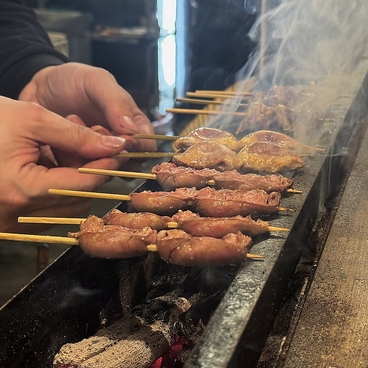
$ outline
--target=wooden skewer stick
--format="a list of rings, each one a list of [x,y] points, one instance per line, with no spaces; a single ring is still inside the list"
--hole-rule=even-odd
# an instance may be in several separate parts
[[[65,244],[74,245],[78,245],[78,240],[74,238],[68,237],[53,236],[43,235],[30,235],[26,234],[8,233],[0,233],[0,239],[2,240],[23,241],[27,242],[50,243]]]
[[[218,99],[234,99],[235,101],[242,100],[248,100],[249,98],[249,96],[236,95],[220,94],[207,93],[193,92],[188,92],[187,91],[186,96],[191,97],[209,98]]]
[[[278,210],[282,212],[294,212],[295,210],[291,208],[278,207]]]
[[[53,217],[33,217],[29,216],[31,217],[18,217],[18,223],[28,223],[49,224],[75,224],[79,225],[84,221],[87,219],[83,218],[73,218]]]
[[[198,90],[194,91],[197,93],[201,93],[216,94],[214,95],[220,94],[233,96],[233,95],[252,96],[253,94],[252,92],[246,91],[228,91],[210,90]]]
[[[303,191],[299,190],[289,188],[289,189],[286,190],[287,193],[292,193],[301,194],[302,192]]]
[[[120,157],[139,158],[158,158],[171,157],[177,154],[177,152],[122,152],[116,155]]]
[[[141,179],[148,179],[155,180],[157,179],[156,174],[147,173],[133,172],[114,170],[97,169],[89,168],[80,168],[79,167],[78,172],[88,174],[93,174],[111,176],[121,177],[125,177]]]
[[[264,256],[250,253],[247,253],[246,258],[249,259],[256,259],[263,260],[264,258]],[[157,246],[155,244],[151,244],[146,246],[148,251],[153,252],[157,252]]]
[[[183,114],[187,114],[208,115],[227,115],[238,116],[242,116],[244,117],[249,115],[248,113],[244,112],[235,112],[214,110],[198,109],[194,109],[174,108],[168,108],[167,107],[166,112]]]
[[[140,179],[158,180],[156,174],[146,173],[133,172],[114,170],[99,169],[87,168],[79,168],[78,171],[80,173],[89,174],[104,175],[108,176],[125,177]],[[207,185],[211,186],[215,186],[215,184],[216,184],[214,179],[210,179],[207,181]],[[289,193],[302,193],[302,191],[293,189],[287,189],[286,191]]]
[[[175,140],[179,138],[178,136],[173,136],[154,134],[134,134],[130,136],[137,139],[145,139],[164,140]]]
[[[94,192],[82,191],[67,190],[59,189],[49,189],[48,192],[49,194],[66,196],[79,197],[93,198],[104,199],[108,199],[122,201],[128,201],[132,198],[128,195],[115,194],[105,193]]]
[[[188,98],[176,98],[177,103],[178,102],[196,104],[201,104],[208,105],[206,104],[217,105],[233,105],[242,107],[246,107],[250,105],[243,103],[230,102],[232,101],[229,102],[209,100],[200,99]]]
[[[30,223],[53,224],[59,224],[61,225],[66,224],[75,224],[80,225],[87,218],[74,218],[52,217],[33,217],[18,217],[18,223]],[[288,228],[270,226],[266,229],[269,231],[276,231],[287,232],[291,230]],[[178,222],[171,221],[167,223],[167,229],[176,229],[180,228]]]

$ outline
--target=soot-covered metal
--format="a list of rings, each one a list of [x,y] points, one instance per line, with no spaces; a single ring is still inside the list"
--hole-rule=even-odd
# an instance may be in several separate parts
[[[124,311],[115,312],[116,297],[125,293],[127,304],[131,303],[132,310],[146,317],[151,305],[156,313],[148,314],[149,318],[169,319],[168,314],[162,308],[166,303],[151,303],[156,297],[179,289],[185,296],[198,294],[194,311],[187,311],[176,322],[177,332],[190,330],[190,324],[199,319],[203,321],[204,329],[185,362],[184,367],[229,367],[255,366],[291,277],[305,249],[307,240],[320,214],[326,210],[324,204],[339,191],[356,152],[367,115],[366,104],[367,77],[358,93],[354,91],[339,100],[339,105],[328,112],[329,121],[321,121],[321,139],[318,145],[327,148],[326,152],[318,154],[307,161],[306,168],[295,172],[294,186],[303,193],[283,197],[283,206],[295,211],[277,215],[272,220],[272,225],[290,228],[290,232],[285,235],[263,237],[253,245],[252,252],[264,255],[264,261],[245,260],[241,265],[213,268],[185,268],[161,263],[160,267],[139,268],[145,272],[144,278],[150,281],[150,288],[146,283],[137,281],[137,275],[126,273],[130,269],[137,268],[137,260],[113,260],[93,259],[87,256],[77,247],[71,248],[45,270],[0,310],[0,365],[5,367],[51,367],[55,355],[65,343],[76,342],[95,333],[103,323],[112,321]],[[158,185],[147,181],[136,190],[158,190]],[[119,277],[123,269],[125,278]],[[124,209],[125,204],[121,204],[118,209]]]

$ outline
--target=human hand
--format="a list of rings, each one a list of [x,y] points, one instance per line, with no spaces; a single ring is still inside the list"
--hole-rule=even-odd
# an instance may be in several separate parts
[[[61,167],[54,155],[50,147],[84,158],[85,162],[84,167],[100,168],[116,170],[123,160],[115,155],[124,148],[125,140],[119,137],[100,134],[89,128],[63,118],[34,103],[16,101],[0,96],[0,231],[15,232],[26,232],[30,229],[30,225],[18,224],[17,220],[18,216],[51,216],[72,217],[81,215],[88,211],[91,200],[48,195],[48,189],[53,188],[94,191],[109,179],[105,176],[80,174],[75,166],[80,165],[80,161],[70,167]],[[37,230],[32,224],[32,232]]]
[[[137,140],[128,136],[136,133],[147,134],[154,134],[153,127],[149,120],[137,106],[129,93],[119,86],[112,74],[101,68],[94,67],[79,63],[70,62],[62,65],[46,67],[38,72],[20,94],[19,100],[35,102],[48,109],[64,117],[73,114],[79,116],[87,126],[101,125],[110,130],[117,135],[123,136],[126,140],[125,149],[129,151],[156,151],[156,144],[154,140]]]

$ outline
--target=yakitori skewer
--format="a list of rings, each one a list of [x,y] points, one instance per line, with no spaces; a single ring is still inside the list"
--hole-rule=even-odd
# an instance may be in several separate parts
[[[56,244],[75,245],[79,245],[78,239],[71,237],[52,236],[44,235],[18,234],[20,233],[0,233],[0,240],[5,240],[23,242],[30,242],[43,243]],[[250,259],[263,259],[264,257],[260,255],[249,253],[245,254],[245,258]],[[157,251],[157,245],[152,244],[147,247],[147,251]]]
[[[128,171],[110,170],[105,169],[83,168],[79,168],[77,172],[88,174],[102,175],[118,177],[124,177],[129,178],[140,179],[157,180],[157,175],[150,173],[132,172]],[[294,193],[298,194],[302,193],[302,191],[294,189],[289,188],[285,190],[288,193]],[[215,179],[210,179],[205,183],[210,186],[215,186],[216,184]]]
[[[43,224],[66,225],[80,225],[87,218],[75,218],[53,217],[34,217],[30,216],[28,217],[18,217],[18,222],[21,223]],[[288,232],[291,230],[288,228],[271,226],[267,226],[267,231],[272,232]],[[168,229],[180,229],[179,223],[175,221],[170,221],[166,223]]]
[[[266,196],[271,201],[279,202],[279,193],[274,192],[269,194],[263,191],[256,190],[243,193],[243,196],[249,196],[249,202],[245,200],[235,201],[219,199],[222,204],[220,209],[217,205],[213,209],[217,214],[208,215],[209,211],[208,203],[213,203],[214,199],[205,195],[202,199],[200,197],[194,198],[198,192],[203,193],[204,188],[196,192],[193,188],[180,188],[175,191],[169,192],[156,192],[146,191],[133,193],[132,195],[125,195],[83,191],[56,189],[49,189],[47,193],[55,195],[78,197],[104,199],[108,199],[124,201],[131,201],[134,208],[138,211],[144,211],[153,212],[159,214],[170,211],[174,213],[181,209],[193,206],[194,204],[198,208],[197,212],[205,216],[218,217],[223,217],[221,210],[226,204],[227,210],[231,209],[231,213],[226,216],[234,216],[235,212],[239,210],[236,214],[243,215],[250,214],[251,209],[259,214],[263,213],[265,215],[281,211],[293,212],[293,209],[281,207],[270,203],[266,204],[254,202],[251,198],[255,198],[257,194],[261,195],[263,202]],[[233,192],[230,190],[223,189],[214,192],[218,193]],[[240,208],[232,205],[237,203],[241,204]],[[199,203],[206,202],[203,208]],[[206,187],[206,192],[213,190]],[[252,209],[257,207],[257,210]]]

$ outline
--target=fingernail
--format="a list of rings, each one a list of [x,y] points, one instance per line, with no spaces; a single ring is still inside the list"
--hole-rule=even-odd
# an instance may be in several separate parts
[[[111,148],[121,148],[125,143],[125,139],[120,137],[114,136],[101,135],[101,141],[104,146]]]
[[[119,125],[128,133],[138,133],[139,131],[133,120],[130,117],[126,116],[119,116],[118,119]]]

